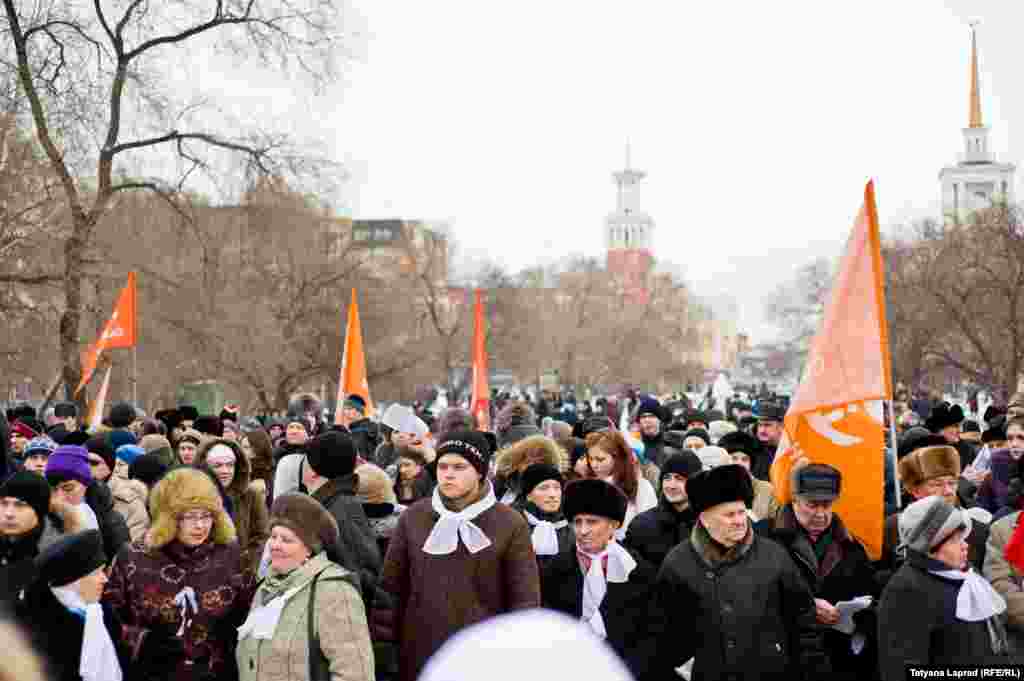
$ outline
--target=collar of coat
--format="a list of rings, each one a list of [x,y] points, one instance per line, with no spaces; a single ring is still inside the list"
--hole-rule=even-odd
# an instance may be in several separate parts
[[[694,525],[689,538],[694,548],[705,563],[712,567],[734,563],[740,560],[750,549],[754,541],[754,535],[749,520],[746,536],[736,545],[727,549],[712,538],[699,519]]]
[[[340,495],[355,496],[358,488],[358,474],[351,474],[331,479],[314,492],[311,496],[316,500],[326,507],[334,498]]]
[[[841,561],[845,555],[845,544],[852,539],[838,515],[833,515],[832,523],[826,531],[831,537],[831,542],[826,549],[824,556],[819,560],[808,534],[799,524],[791,504],[787,504],[777,513],[773,537],[797,556],[798,563],[802,563],[818,578],[826,577]]]

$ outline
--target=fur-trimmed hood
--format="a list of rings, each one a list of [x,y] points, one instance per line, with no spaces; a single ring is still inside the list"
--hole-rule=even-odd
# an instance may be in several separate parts
[[[215,517],[209,540],[216,544],[228,544],[236,541],[236,532],[234,524],[224,507],[224,503],[215,484],[205,472],[193,468],[181,467],[170,471],[154,486],[149,498],[149,508],[152,524],[145,537],[146,548],[151,551],[159,550],[176,539],[178,531],[178,516],[187,511],[200,509],[212,512]]]
[[[519,469],[526,459],[528,454],[535,451],[540,451],[543,455],[543,462],[559,469],[563,473],[567,472],[570,467],[568,454],[552,439],[542,435],[537,435],[526,438],[498,452],[495,465],[496,475],[506,478],[518,473]]]
[[[115,500],[127,503],[131,503],[137,499],[142,501],[145,505],[148,495],[148,489],[144,483],[139,480],[128,480],[112,476],[108,484],[111,493]]]
[[[224,438],[213,438],[204,442],[198,448],[195,462],[197,466],[206,466],[208,453],[215,446],[221,444],[230,447],[235,454],[236,460],[235,475],[229,486],[225,490],[227,494],[237,501],[249,487],[251,480],[251,464],[238,443]]]

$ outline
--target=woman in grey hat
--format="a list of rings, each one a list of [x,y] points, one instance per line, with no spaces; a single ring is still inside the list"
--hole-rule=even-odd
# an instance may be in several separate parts
[[[905,509],[899,518],[900,548],[906,550],[906,560],[889,581],[882,594],[878,614],[879,664],[883,681],[905,679],[907,665],[979,665],[1005,654],[1005,632],[998,616],[1006,610],[1006,602],[969,564],[966,538],[972,525],[970,517],[965,512],[946,503],[941,497],[933,496],[916,501]]]

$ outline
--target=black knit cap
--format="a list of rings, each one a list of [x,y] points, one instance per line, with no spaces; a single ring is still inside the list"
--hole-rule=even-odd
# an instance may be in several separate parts
[[[49,510],[51,491],[49,485],[44,477],[32,472],[23,470],[14,474],[0,485],[0,497],[9,497],[19,499],[32,507],[36,514],[39,524],[43,523]]]
[[[109,418],[111,426],[115,428],[126,428],[132,424],[136,419],[137,415],[135,409],[130,403],[124,402],[114,404],[110,411]]]
[[[354,473],[356,462],[356,449],[351,435],[343,431],[331,430],[310,440],[305,446],[306,462],[315,473],[324,478],[333,479]]]
[[[54,587],[66,586],[90,574],[107,563],[107,558],[103,549],[102,535],[99,530],[91,529],[63,537],[40,553],[34,561],[40,578],[45,584]]]
[[[484,433],[472,430],[464,430],[447,433],[438,445],[436,452],[436,462],[446,455],[458,455],[467,460],[477,471],[482,477],[486,477],[493,451],[491,442]]]
[[[689,450],[683,450],[682,452],[669,456],[663,463],[660,476],[662,480],[669,474],[674,474],[681,475],[688,478],[702,471],[703,467],[699,457],[693,452]]]
[[[533,464],[524,471],[521,476],[521,488],[520,495],[525,498],[528,495],[540,484],[548,480],[554,480],[558,481],[560,485],[564,485],[564,480],[560,472],[556,467],[549,464]]]
[[[183,421],[195,421],[199,416],[199,411],[195,406],[189,405],[180,405],[177,410]]]
[[[565,486],[563,497],[563,514],[570,522],[576,515],[583,514],[593,515],[611,519],[620,523],[624,522],[628,502],[625,496],[619,489],[607,482],[597,479],[580,479],[572,482]]]
[[[750,474],[744,467],[734,464],[730,464],[713,468],[688,478],[686,485],[687,494],[691,508],[698,514],[719,504],[740,501],[750,508],[753,501],[754,493]]]
[[[129,479],[142,481],[149,489],[166,473],[169,468],[159,454],[153,453],[149,453],[138,457],[129,465]]]

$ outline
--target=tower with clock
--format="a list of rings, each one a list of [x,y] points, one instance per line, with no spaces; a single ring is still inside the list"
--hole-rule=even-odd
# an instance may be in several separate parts
[[[612,174],[617,190],[616,209],[605,219],[606,269],[617,282],[628,299],[640,303],[646,302],[648,298],[647,283],[654,263],[653,246],[654,220],[638,206],[636,187],[647,177],[645,172],[632,168],[630,160],[630,151],[627,144],[625,168]]]

